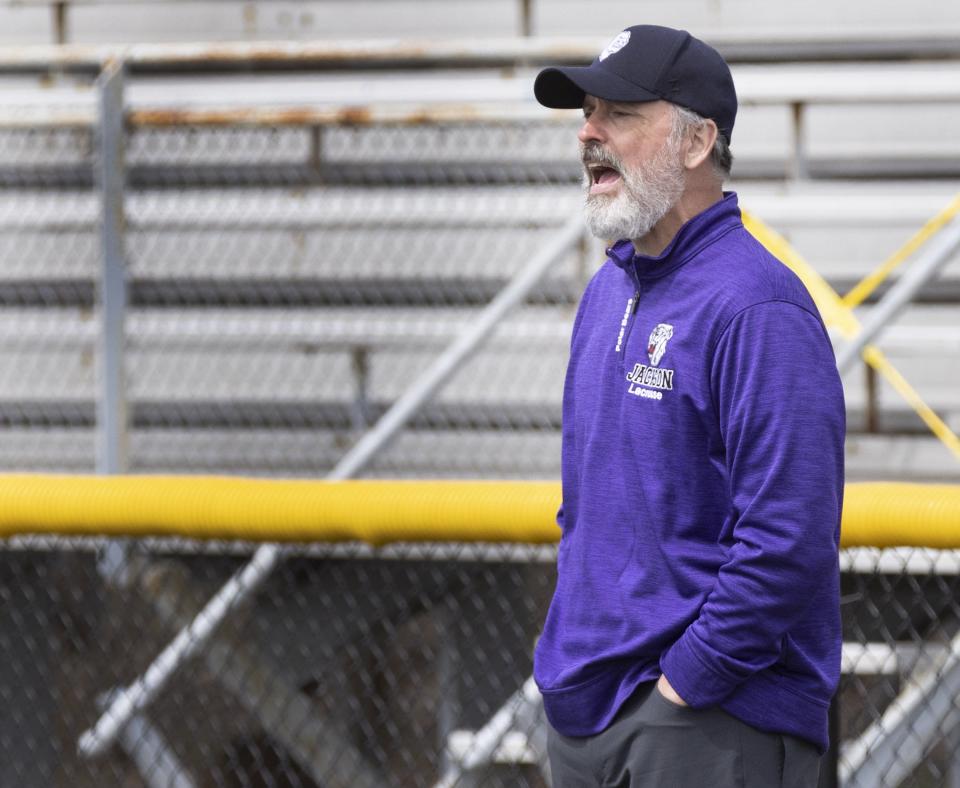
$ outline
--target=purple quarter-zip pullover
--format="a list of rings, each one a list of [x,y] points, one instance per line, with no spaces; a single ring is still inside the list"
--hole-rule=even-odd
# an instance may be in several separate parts
[[[587,736],[603,731],[639,684],[663,674],[693,708],[717,706],[758,729],[795,735],[827,749],[827,707],[839,679],[841,647],[838,548],[843,486],[844,401],[831,344],[813,301],[798,278],[759,244],[743,227],[735,193],[731,193],[684,225],[660,257],[637,256],[629,240],[616,243],[584,293],[574,325],[563,407],[561,539],[556,590],[535,655],[535,675],[551,725],[566,736]]]

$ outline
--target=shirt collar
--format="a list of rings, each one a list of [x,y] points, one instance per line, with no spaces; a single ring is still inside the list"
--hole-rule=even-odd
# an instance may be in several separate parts
[[[656,278],[671,272],[694,256],[699,251],[730,230],[742,224],[737,195],[733,192],[724,192],[723,198],[689,220],[683,225],[660,255],[649,256],[636,253],[631,241],[627,239],[620,240],[606,250],[608,258],[620,268],[628,271],[632,265],[639,278]]]

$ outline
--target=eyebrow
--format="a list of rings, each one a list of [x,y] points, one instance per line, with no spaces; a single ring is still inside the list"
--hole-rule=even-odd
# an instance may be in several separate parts
[[[632,114],[634,111],[634,106],[635,102],[628,102],[607,100],[593,99],[585,99],[582,108],[584,110],[596,108],[600,103],[600,101],[603,101],[611,107],[620,110],[630,111]]]

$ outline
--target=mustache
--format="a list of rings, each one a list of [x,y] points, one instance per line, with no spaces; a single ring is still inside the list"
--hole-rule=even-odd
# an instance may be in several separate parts
[[[604,149],[601,145],[595,143],[582,146],[581,151],[581,160],[584,166],[595,164],[609,167],[615,169],[619,172],[623,173],[623,166],[622,162],[618,157]]]

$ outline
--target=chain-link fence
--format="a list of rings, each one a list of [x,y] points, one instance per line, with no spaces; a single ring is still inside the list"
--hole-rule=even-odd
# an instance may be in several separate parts
[[[104,248],[117,248],[127,296],[117,307],[115,362],[121,371],[114,394],[128,413],[117,425],[124,460],[110,470],[322,475],[423,373],[578,209],[575,139],[568,123],[520,121],[454,122],[437,125],[334,123],[209,125],[130,123],[112,151],[92,129],[0,132],[0,163],[6,145],[11,163],[0,193],[0,221],[6,218],[0,263],[0,300],[8,307],[2,339],[5,371],[0,410],[6,433],[0,466],[18,470],[91,471],[96,465],[96,405],[108,396],[96,365],[104,362]],[[559,400],[572,310],[598,255],[574,244],[562,252],[490,342],[465,358],[438,395],[368,470],[373,475],[554,476],[558,473]],[[119,167],[122,191],[112,197],[93,187],[109,177]],[[101,107],[103,126],[120,118],[119,105]]]
[[[433,83],[411,70],[364,82],[354,73],[177,77],[138,72],[60,73],[44,70],[44,87],[22,75],[0,84],[0,340],[0,470],[236,473],[312,477],[328,474],[357,440],[424,376],[441,354],[580,209],[575,120],[529,110],[503,74],[453,80],[441,70]],[[584,283],[602,259],[599,242],[582,239],[562,251],[495,332],[464,357],[390,444],[359,471],[373,476],[554,477],[558,474],[560,401],[571,319]],[[733,175],[767,179],[749,183],[756,205],[842,284],[940,204],[939,196],[911,194],[908,211],[876,197],[858,208],[859,192],[829,188],[829,204],[801,193],[784,201],[780,181],[792,137],[785,106],[746,106],[737,134],[749,144]],[[858,370],[845,378],[853,446],[847,457],[859,476],[957,478],[945,449],[923,436],[924,424],[882,380]],[[918,391],[951,425],[957,422],[955,308],[953,278],[929,287],[940,300],[917,307],[910,326],[884,334]],[[456,86],[479,96],[475,81],[486,91],[484,102],[435,110],[429,100],[406,114],[387,88],[421,97]],[[340,100],[284,113],[270,103],[270,93],[315,84]],[[104,307],[107,249],[113,249],[126,294],[108,321]],[[114,430],[97,412],[111,398],[126,409],[109,408]],[[115,446],[116,463],[104,462],[105,445]],[[248,87],[253,99],[229,112]],[[110,359],[116,378],[96,373]],[[514,99],[491,107],[489,99],[503,94]],[[750,138],[768,143],[751,155]],[[365,89],[383,103],[363,102]]]
[[[844,636],[843,677],[838,695],[841,784],[861,786],[953,786],[960,777],[957,683],[960,679],[960,565],[956,552],[915,549],[886,550],[860,549],[843,553],[842,607]]]
[[[479,128],[452,127],[434,132],[428,146],[416,128],[406,135],[382,129],[325,129],[318,172],[310,158],[311,129],[172,131],[166,136],[179,157],[168,165],[177,178],[199,159],[227,155],[243,157],[242,165],[205,172],[203,186],[176,178],[163,188],[131,193],[129,250],[136,320],[151,334],[130,358],[130,396],[133,408],[131,468],[321,475],[403,394],[576,210],[577,190],[548,182],[490,185],[471,181],[485,173],[494,181],[507,169],[502,161],[483,162],[511,129],[494,124]],[[378,455],[369,472],[376,475],[553,476],[558,472],[557,443],[561,385],[570,322],[585,267],[582,254],[571,247],[502,327],[492,343],[471,354],[389,450]],[[244,177],[283,166],[296,188],[244,184]],[[159,144],[146,131],[134,133],[131,147],[152,150]],[[473,153],[482,140],[488,145],[484,154]]]
[[[5,710],[0,727],[0,785],[31,787],[174,786],[549,786],[541,706],[529,683],[532,649],[554,585],[554,547],[484,545],[313,546],[293,549],[259,594],[231,616],[208,644],[180,668],[152,704],[135,715],[106,753],[88,758],[78,753],[78,739],[96,720],[113,693],[135,680],[223,582],[249,557],[249,544],[157,541],[135,543],[126,565],[108,566],[98,541],[31,538],[7,541],[1,563],[0,692]],[[960,708],[954,689],[960,680],[960,554],[946,551],[857,549],[843,552],[844,673],[835,711],[841,785],[947,786],[957,779]]]
[[[92,424],[95,366],[93,341],[83,344],[82,336],[92,340],[96,330],[90,311],[101,252],[96,230],[99,213],[91,163],[94,136],[83,100],[58,95],[61,101],[38,106],[25,86],[13,94],[21,104],[4,105],[0,127],[0,302],[3,306],[0,331],[0,467],[54,466],[77,470],[93,455],[92,432],[78,432],[77,427]],[[66,335],[59,328],[66,321],[76,330]],[[7,75],[4,88],[17,81]]]
[[[364,113],[266,120],[255,111],[234,122],[131,113],[80,77],[48,76],[52,84],[0,110],[0,470],[234,473],[318,477],[337,470],[359,438],[412,389],[515,276],[551,246],[580,203],[574,121],[456,117],[372,121]],[[0,564],[0,698],[0,786],[270,786],[547,785],[541,712],[529,682],[532,649],[553,587],[553,549],[497,546],[307,547],[292,552],[261,588],[123,729],[117,742],[102,756],[81,756],[77,742],[121,687],[128,686],[252,552],[250,545],[155,542],[134,544],[128,563],[97,541],[22,539],[4,542]],[[960,731],[956,636],[958,559],[954,553],[850,551],[844,554],[845,671],[835,719],[840,742],[839,775],[848,785],[946,785],[960,777],[953,755]],[[467,352],[391,441],[356,467],[356,474],[394,477],[558,477],[560,400],[571,318],[583,284],[601,258],[596,243],[582,240],[557,250],[542,276],[489,338]],[[121,252],[126,291],[119,324],[104,320],[105,247]],[[113,395],[127,412],[110,435],[96,409]],[[120,465],[100,462],[103,440],[115,441]],[[121,167],[121,199],[111,202],[105,184]],[[99,372],[107,356],[119,366],[116,388]],[[110,151],[99,133],[110,120],[121,134]],[[945,407],[955,407],[956,389],[946,384]],[[800,228],[815,234],[820,225],[800,217]],[[111,329],[119,352],[105,350]]]

